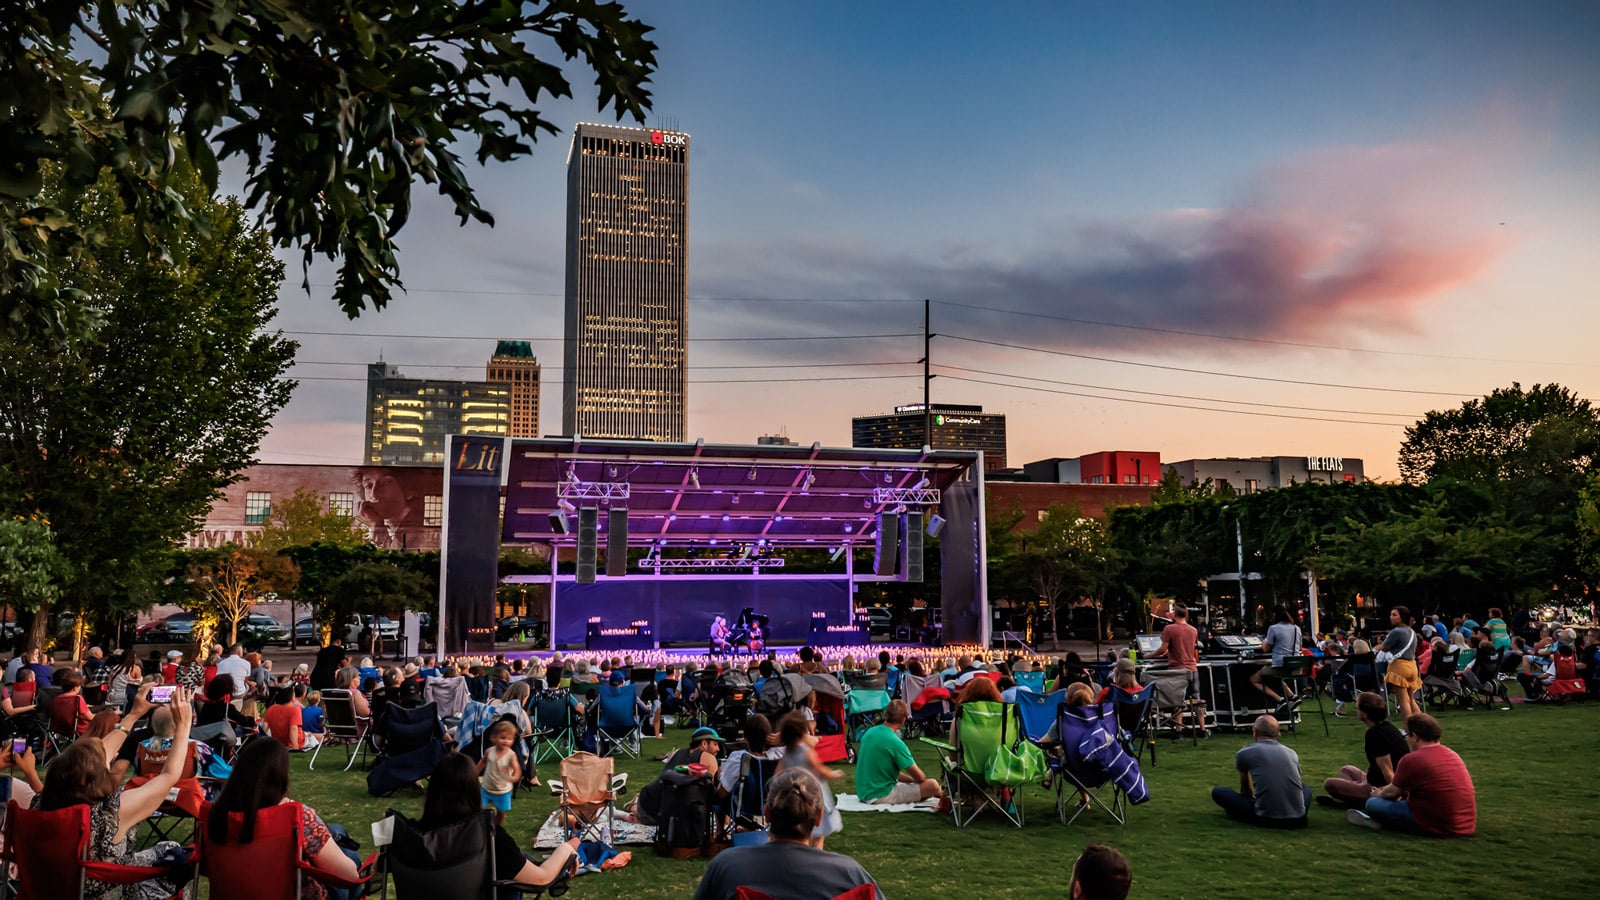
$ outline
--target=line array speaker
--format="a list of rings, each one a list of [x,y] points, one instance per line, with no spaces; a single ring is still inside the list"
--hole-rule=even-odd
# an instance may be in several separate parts
[[[596,581],[598,509],[594,507],[583,507],[578,510],[578,536],[576,554],[576,583],[591,584]]]
[[[921,583],[924,578],[924,545],[923,514],[919,512],[909,512],[901,516],[899,528],[901,540],[904,545],[904,562],[903,573],[908,582]]]
[[[608,510],[606,573],[608,577],[621,577],[627,575],[628,561],[628,509],[613,507]]]
[[[879,513],[877,519],[877,528],[874,561],[874,574],[881,576],[890,576],[896,574],[897,568],[899,541],[899,525],[897,516],[887,513]]]

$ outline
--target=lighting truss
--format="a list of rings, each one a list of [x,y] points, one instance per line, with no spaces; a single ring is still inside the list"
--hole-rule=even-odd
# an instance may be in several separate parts
[[[941,493],[939,489],[931,488],[874,488],[872,494],[873,504],[878,505],[901,504],[926,506],[940,504]]]
[[[629,500],[631,493],[631,485],[626,482],[589,482],[572,479],[557,482],[557,497],[562,500],[598,500],[602,501]]]
[[[683,558],[642,559],[638,561],[638,568],[643,570],[660,569],[744,569],[783,568],[785,561],[782,557],[751,558],[747,559],[733,558],[710,558],[695,557]]]

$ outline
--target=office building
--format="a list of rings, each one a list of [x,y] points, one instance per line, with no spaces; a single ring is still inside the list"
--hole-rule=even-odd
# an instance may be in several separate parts
[[[443,464],[447,434],[507,435],[509,423],[509,390],[506,385],[483,382],[406,378],[395,367],[382,361],[368,365],[366,422],[368,438],[365,455],[365,464],[391,466]]]
[[[579,123],[568,153],[566,297],[562,433],[598,438],[684,441],[686,433],[687,303],[687,255],[689,140],[688,134]]]
[[[1051,458],[1026,464],[1023,468],[1024,477],[1018,480],[1040,483],[1148,485],[1160,484],[1163,472],[1159,452],[1139,451],[1103,451],[1072,458]]]
[[[797,443],[785,434],[769,434],[757,436],[756,443],[759,446],[797,446]]]
[[[1272,457],[1194,459],[1167,464],[1167,468],[1174,469],[1185,484],[1202,483],[1209,479],[1214,487],[1244,494],[1312,481],[1334,483],[1338,482],[1361,483],[1365,481],[1362,459],[1325,456],[1276,456]]]
[[[513,437],[540,437],[541,367],[528,341],[498,341],[494,354],[487,363],[485,380],[490,383],[504,385],[508,391],[509,434]]]
[[[895,407],[892,414],[854,418],[852,425],[852,447],[864,448],[919,449],[928,444],[926,429],[931,426],[931,448],[944,450],[980,450],[984,452],[984,471],[1006,469],[1006,420],[1003,414],[984,413],[982,406],[933,404],[927,417],[922,404]]]

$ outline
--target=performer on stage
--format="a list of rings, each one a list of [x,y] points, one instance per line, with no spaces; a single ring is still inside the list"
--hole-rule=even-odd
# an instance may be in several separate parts
[[[731,652],[732,648],[729,638],[731,631],[725,616],[718,615],[714,618],[710,631],[710,653],[714,655]]]
[[[749,627],[748,648],[751,654],[756,654],[764,652],[764,632],[760,618],[753,618]]]

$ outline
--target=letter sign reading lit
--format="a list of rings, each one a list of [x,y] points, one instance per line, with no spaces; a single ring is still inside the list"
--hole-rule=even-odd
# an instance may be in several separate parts
[[[682,146],[686,145],[686,136],[677,134],[664,133],[659,131],[654,131],[651,135],[652,144],[663,145]]]

